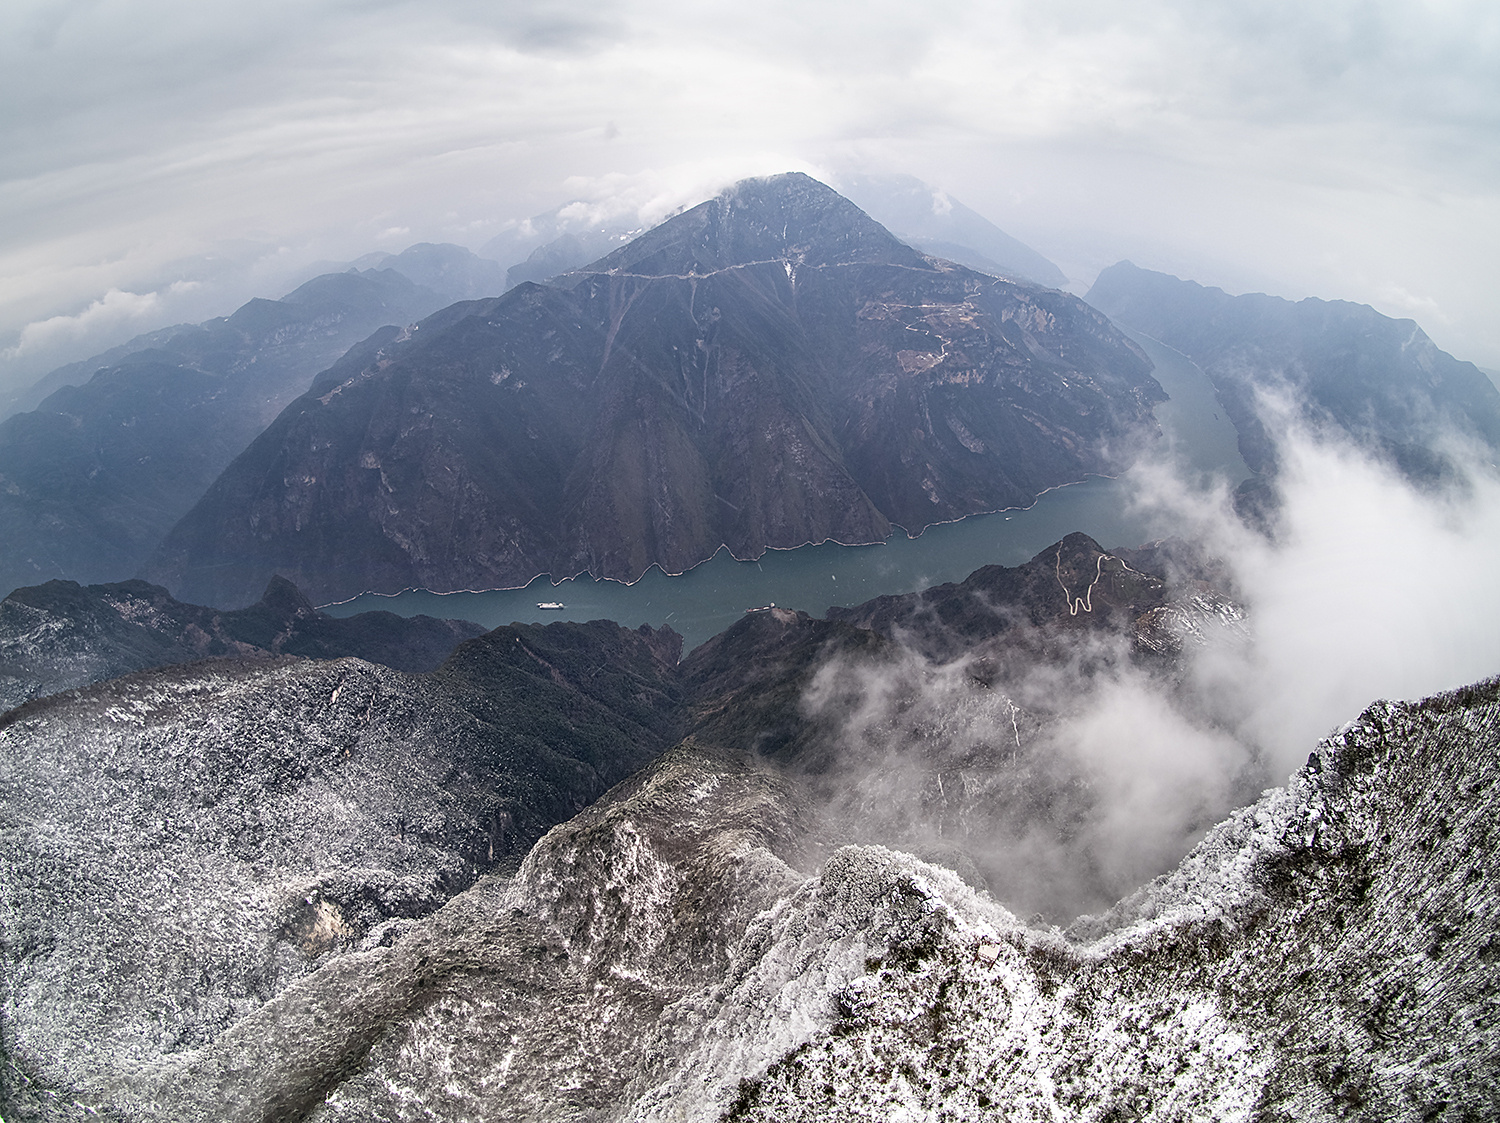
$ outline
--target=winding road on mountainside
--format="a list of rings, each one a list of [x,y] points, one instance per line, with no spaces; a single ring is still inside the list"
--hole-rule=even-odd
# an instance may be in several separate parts
[[[1125,571],[1141,575],[1121,559],[1107,554],[1099,554],[1096,563],[1096,575],[1083,596],[1075,598],[1061,577],[1060,566],[1061,544],[1059,544],[1056,555],[1055,570],[1057,579],[1067,599],[1070,616],[1076,616],[1080,608],[1086,612],[1092,612],[1091,601],[1092,591],[1102,577],[1102,565],[1105,560],[1117,560]]]

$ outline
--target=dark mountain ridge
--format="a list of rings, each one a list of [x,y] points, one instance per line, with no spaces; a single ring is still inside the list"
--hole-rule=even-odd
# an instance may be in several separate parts
[[[172,525],[186,513],[230,461],[324,370],[350,347],[384,324],[408,324],[445,304],[443,297],[390,270],[321,275],[279,300],[253,299],[229,316],[154,332],[90,361],[59,370],[46,382],[66,381],[33,410],[0,420],[0,591],[57,577],[92,582],[124,579],[136,572]]]
[[[432,670],[446,659],[457,644],[485,632],[478,624],[420,616],[407,618],[383,611],[336,619],[318,612],[290,582],[274,577],[259,602],[247,608],[225,612],[177,601],[164,589],[139,580],[86,587],[60,580],[15,590],[0,603],[0,712],[34,698],[160,666],[228,656],[290,655],[323,659],[353,656],[412,673]]]
[[[1493,452],[1500,449],[1500,393],[1474,364],[1459,361],[1437,347],[1413,320],[1388,318],[1366,305],[1310,298],[1296,302],[1260,294],[1235,295],[1122,262],[1102,271],[1085,299],[1124,325],[1139,330],[1186,354],[1205,370],[1239,435],[1240,450],[1249,468],[1265,477],[1276,473],[1278,434],[1268,429],[1256,403],[1258,392],[1292,390],[1294,408],[1307,423],[1341,429],[1369,450],[1387,457],[1414,479],[1431,480],[1446,471],[1445,433],[1453,432]]]
[[[443,590],[521,585],[539,573],[637,579],[651,564],[679,573],[727,545],[737,558],[818,541],[867,542],[982,511],[1029,504],[1047,486],[1120,469],[1154,425],[1149,408],[1162,397],[1143,355],[1086,305],[1066,294],[1003,281],[918,254],[816,180],[794,175],[743,183],[550,286],[522,285],[501,298],[449,307],[398,339],[374,340],[333,367],[240,456],[165,541],[145,573],[188,599],[242,604],[281,571],[318,601],[415,586]]]

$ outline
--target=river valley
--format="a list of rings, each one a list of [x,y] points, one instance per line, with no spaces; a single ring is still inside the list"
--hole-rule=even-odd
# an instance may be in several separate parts
[[[470,620],[489,627],[515,622],[608,619],[630,626],[667,624],[683,635],[687,651],[729,626],[748,609],[774,604],[820,616],[830,607],[855,605],[880,595],[906,593],[961,579],[985,564],[1018,565],[1072,531],[1083,531],[1106,546],[1134,546],[1173,533],[1132,501],[1138,485],[1131,471],[1116,479],[1096,477],[1043,494],[1032,507],[975,516],[931,528],[914,538],[898,533],[882,544],[851,546],[827,543],[788,550],[769,550],[757,561],[737,561],[725,550],[680,576],[654,569],[632,584],[580,575],[555,583],[544,574],[523,588],[439,594],[413,589],[394,595],[368,593],[322,609],[338,617],[372,610]],[[1237,449],[1235,431],[1219,408],[1207,376],[1183,355],[1149,338],[1128,332],[1157,365],[1154,374],[1171,398],[1154,411],[1163,432],[1162,450],[1186,479],[1202,487],[1218,476],[1232,486],[1250,474]],[[562,604],[562,609],[538,607],[543,603]]]

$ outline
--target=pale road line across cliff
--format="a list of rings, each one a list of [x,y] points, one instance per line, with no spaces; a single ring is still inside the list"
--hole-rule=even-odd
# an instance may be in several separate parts
[[[1105,560],[1117,560],[1124,571],[1134,573],[1139,576],[1148,576],[1130,567],[1122,558],[1100,553],[1096,563],[1096,576],[1087,589],[1084,597],[1074,599],[1060,575],[1060,562],[1061,544],[1059,544],[1056,559],[1055,571],[1058,580],[1068,600],[1070,615],[1075,615],[1080,607],[1086,612],[1091,612],[1091,592],[1102,576],[1102,565]]]
[[[694,272],[683,274],[660,273],[662,274],[639,273],[616,269],[597,271],[582,269],[575,271],[581,275],[596,275],[654,280],[663,279],[698,280],[744,268],[756,266],[778,264],[791,264],[785,257],[732,264],[723,268],[700,273]]]
[[[794,265],[788,257],[777,258],[738,263],[701,273],[671,274],[638,273],[621,269],[593,270],[582,268],[560,275],[628,277],[647,279],[663,279],[667,278],[686,280],[702,279],[744,268],[773,264]],[[922,266],[907,265],[895,262],[829,262],[813,268],[855,268],[871,265],[922,273],[943,273],[947,270]],[[1017,282],[989,274],[980,273],[984,278],[1015,286]],[[979,272],[960,266],[970,272]]]
[[[941,335],[937,334],[930,326],[918,326],[910,324],[902,325],[907,330],[931,337],[935,335],[940,343],[939,363],[947,357],[948,352],[949,340]],[[906,308],[950,307],[950,305],[901,305]],[[885,307],[895,307],[890,304]]]
[[[1110,555],[1100,554],[1096,563],[1096,576],[1090,584],[1083,597],[1074,597],[1061,577],[1060,566],[1061,544],[1059,544],[1056,555],[1055,574],[1068,602],[1070,616],[1076,616],[1080,608],[1086,612],[1091,612],[1091,597],[1092,591],[1102,576],[1102,564]]]

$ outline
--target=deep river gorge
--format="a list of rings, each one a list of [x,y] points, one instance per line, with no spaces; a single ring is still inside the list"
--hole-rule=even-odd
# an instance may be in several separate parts
[[[544,574],[520,589],[439,594],[417,589],[393,595],[368,593],[323,610],[338,617],[382,608],[405,616],[420,614],[472,620],[490,628],[512,622],[609,619],[628,626],[668,624],[684,636],[687,651],[729,626],[748,609],[773,603],[820,616],[830,607],[855,605],[879,595],[906,593],[961,579],[985,564],[1018,565],[1072,531],[1083,531],[1107,548],[1139,545],[1171,533],[1157,515],[1136,503],[1138,469],[1114,479],[1095,477],[1045,493],[1032,507],[976,516],[930,528],[913,539],[899,532],[884,543],[852,547],[830,543],[767,551],[758,561],[737,561],[725,550],[684,574],[671,577],[654,568],[633,584],[581,576],[554,583]],[[1132,334],[1156,365],[1155,375],[1171,398],[1154,411],[1165,436],[1161,448],[1188,480],[1202,487],[1217,476],[1233,485],[1250,474],[1237,450],[1235,432],[1218,405],[1206,375],[1182,355],[1149,338]],[[563,610],[540,610],[539,602],[562,602]]]

